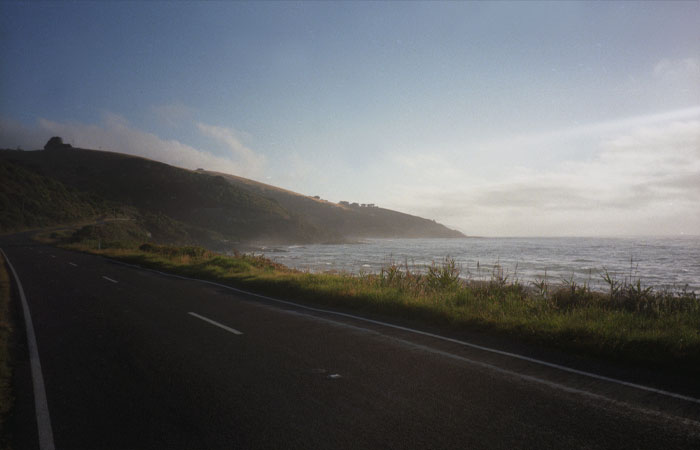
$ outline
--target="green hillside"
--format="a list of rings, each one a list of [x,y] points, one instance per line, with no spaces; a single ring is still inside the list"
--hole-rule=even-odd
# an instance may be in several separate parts
[[[383,208],[355,205],[342,205],[315,198],[233,175],[214,172],[206,172],[211,174],[221,176],[234,186],[238,186],[275,200],[286,209],[301,214],[307,221],[316,226],[322,228],[332,229],[341,235],[348,238],[446,238],[465,237],[462,233],[448,228],[434,221],[411,215]]]
[[[0,159],[0,232],[6,232],[30,228],[43,227],[80,220],[91,219],[103,214],[109,209],[105,201],[96,196],[83,193],[68,187],[56,180],[42,176],[19,165]]]
[[[298,216],[287,211],[275,201],[230,184],[222,178],[175,167],[143,158],[116,153],[81,149],[56,149],[40,151],[0,151],[0,158],[23,166],[39,174],[53,178],[66,185],[122,205],[135,208],[140,212],[166,216],[195,229],[211,231],[221,235],[222,239],[232,242],[292,242],[299,243],[338,240],[339,236],[318,229]]]
[[[53,178],[47,177],[13,162],[0,158],[0,233],[10,232],[64,225],[73,225],[95,221],[96,225],[86,226],[76,235],[81,238],[92,236],[103,241],[118,241],[153,240],[157,242],[176,244],[190,244],[194,243],[207,244],[214,247],[223,237],[208,230],[188,226],[164,215],[135,209],[116,202],[108,201],[94,193],[87,193],[68,186]]]
[[[339,205],[228,174],[182,169],[144,158],[110,152],[74,148],[65,145],[46,150],[36,151],[0,150],[0,159],[3,163],[2,204],[2,227],[7,230],[69,222],[78,219],[114,214],[115,210],[128,211],[122,215],[133,221],[128,227],[138,227],[138,233],[148,233],[156,241],[174,243],[197,243],[211,247],[230,247],[240,243],[312,243],[337,242],[359,238],[402,237],[406,238],[459,237],[464,235],[430,220],[382,208]],[[111,224],[112,234],[119,226]]]

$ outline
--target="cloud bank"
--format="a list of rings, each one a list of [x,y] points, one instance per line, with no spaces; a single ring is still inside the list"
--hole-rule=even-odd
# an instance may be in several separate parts
[[[261,174],[265,164],[265,159],[263,155],[259,155],[249,148],[243,145],[232,129],[224,127],[208,125],[203,123],[197,123],[197,128],[202,134],[223,144],[227,147],[233,159],[243,165],[249,173]]]
[[[107,113],[99,124],[88,124],[76,122],[60,122],[42,119],[33,127],[28,127],[10,120],[0,119],[0,146],[10,148],[20,146],[25,149],[41,149],[50,136],[58,135],[75,147],[106,150],[149,158],[176,166],[191,169],[202,168],[240,175],[246,177],[261,177],[264,169],[265,159],[240,143],[233,130],[199,123],[197,127],[203,135],[214,139],[227,145],[230,150],[228,157],[221,156],[196,148],[175,140],[164,139],[154,134],[137,129],[121,116]]]
[[[463,164],[447,159],[431,158],[431,167],[425,167],[425,158],[421,159],[421,173],[443,171],[443,177],[426,180],[416,174],[419,185],[400,185],[390,202],[421,215],[437,218],[469,234],[488,235],[561,235],[700,234],[700,107],[682,113],[659,116],[657,123],[641,120],[621,121],[623,126],[615,132],[598,138],[596,151],[588,158],[564,161],[550,167],[539,168],[536,161],[528,166],[509,166],[507,161],[502,161],[502,172],[481,177],[457,169]],[[593,133],[608,129],[608,125],[593,125],[582,128]],[[553,134],[559,144],[566,145],[559,138],[568,134],[577,135],[583,130]],[[410,166],[404,165],[407,175],[413,179]]]

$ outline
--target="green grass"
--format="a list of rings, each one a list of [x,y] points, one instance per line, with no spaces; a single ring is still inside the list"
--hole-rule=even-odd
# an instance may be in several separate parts
[[[13,402],[13,397],[11,389],[11,367],[9,345],[9,341],[12,330],[12,326],[10,322],[9,306],[10,298],[10,278],[3,258],[0,254],[0,449],[9,449],[10,445],[9,441],[8,418]]]
[[[325,241],[336,235],[309,223],[302,217],[283,208],[278,202],[227,182],[224,178],[175,167],[159,162],[123,154],[75,148],[68,150],[36,151],[0,150],[0,179],[6,176],[1,170],[6,165],[13,181],[6,191],[2,189],[6,183],[0,184],[0,229],[11,230],[69,222],[76,214],[83,218],[87,207],[81,199],[108,204],[107,213],[114,209],[133,209],[145,218],[151,216],[148,225],[181,235],[183,226],[198,232],[192,235],[200,244],[209,246],[212,235],[228,240],[258,241],[309,242]],[[61,204],[55,203],[56,199],[65,201]]]
[[[0,160],[0,224],[0,232],[15,231],[77,221],[95,217],[107,210],[106,202],[88,194],[77,191],[53,179],[45,177],[11,162]]]
[[[405,265],[390,264],[378,274],[320,274],[294,271],[261,256],[241,254],[226,256],[197,247],[173,247],[150,244],[97,250],[92,242],[69,244],[70,248],[91,252],[152,268],[182,275],[215,281],[261,293],[311,304],[331,306],[384,318],[389,317],[456,330],[464,329],[485,331],[586,355],[700,374],[700,299],[692,292],[659,292],[641,287],[641,283],[619,283],[619,288],[609,293],[591,291],[587,286],[570,282],[559,285],[524,285],[518,282],[509,282],[495,274],[489,281],[464,281],[453,261],[449,259],[420,272]]]

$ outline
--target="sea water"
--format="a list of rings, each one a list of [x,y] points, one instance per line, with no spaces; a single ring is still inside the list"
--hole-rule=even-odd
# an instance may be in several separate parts
[[[453,239],[369,239],[357,244],[288,246],[261,249],[265,256],[293,268],[315,272],[378,273],[382,267],[392,263],[405,264],[412,270],[423,270],[433,262],[439,263],[450,257],[456,261],[464,278],[487,280],[495,276],[528,283],[545,279],[552,284],[574,281],[578,283],[588,283],[592,288],[604,289],[606,285],[602,277],[606,271],[619,281],[641,280],[642,285],[656,288],[687,289],[700,292],[700,236],[688,237],[598,238],[475,238]]]

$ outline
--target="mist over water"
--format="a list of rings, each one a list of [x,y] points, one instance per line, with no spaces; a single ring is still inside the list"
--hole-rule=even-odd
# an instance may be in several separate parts
[[[693,237],[629,238],[489,238],[447,239],[371,239],[359,244],[294,246],[263,248],[265,255],[276,261],[293,268],[315,272],[334,271],[376,273],[384,266],[393,261],[402,264],[407,262],[411,270],[442,261],[447,257],[454,258],[461,267],[464,278],[489,280],[496,269],[501,271],[511,281],[517,278],[522,282],[541,280],[545,275],[550,283],[556,284],[572,278],[579,283],[588,282],[595,290],[607,287],[600,276],[605,268],[618,280],[641,279],[642,284],[656,288],[682,288],[687,284],[690,290],[700,291],[700,236]]]

